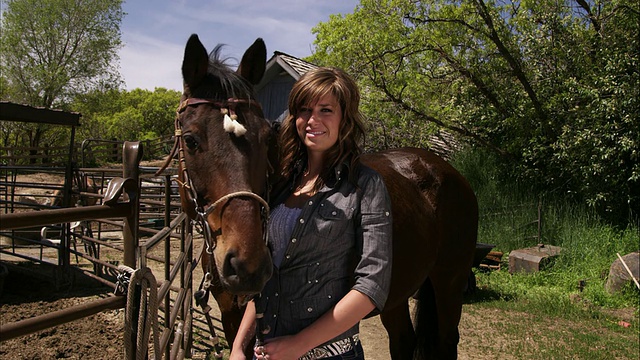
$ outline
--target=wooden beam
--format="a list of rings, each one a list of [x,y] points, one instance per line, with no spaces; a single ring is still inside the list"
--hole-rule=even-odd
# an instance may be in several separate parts
[[[77,113],[35,107],[7,102],[0,102],[0,120],[25,122],[38,123],[44,123],[69,126],[79,126],[81,114]]]

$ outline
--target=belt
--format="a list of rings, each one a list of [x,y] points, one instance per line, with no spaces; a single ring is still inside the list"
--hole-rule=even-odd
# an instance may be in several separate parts
[[[355,334],[351,336],[333,342],[310,350],[306,354],[299,358],[299,360],[310,360],[326,358],[343,354],[352,350],[359,342],[359,334]]]

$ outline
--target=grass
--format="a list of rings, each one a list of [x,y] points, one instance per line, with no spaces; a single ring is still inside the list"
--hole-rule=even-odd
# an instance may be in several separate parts
[[[620,293],[612,294],[604,289],[610,265],[617,259],[616,253],[623,255],[640,250],[640,227],[632,223],[622,228],[606,223],[585,206],[567,201],[557,194],[549,193],[535,194],[521,184],[503,182],[491,155],[466,153],[454,160],[452,164],[466,176],[477,195],[480,209],[479,242],[495,244],[494,250],[504,252],[501,270],[488,272],[476,271],[478,290],[469,300],[464,310],[471,312],[490,309],[495,309],[506,315],[506,319],[495,322],[494,326],[507,340],[498,345],[482,345],[494,351],[497,347],[501,352],[499,358],[530,359],[639,359],[640,355],[639,291],[631,284]],[[508,273],[508,258],[511,251],[536,245],[538,243],[560,246],[562,251],[547,268],[535,273]],[[618,324],[621,320],[631,324],[627,328]],[[542,221],[542,231],[538,233],[538,220]]]

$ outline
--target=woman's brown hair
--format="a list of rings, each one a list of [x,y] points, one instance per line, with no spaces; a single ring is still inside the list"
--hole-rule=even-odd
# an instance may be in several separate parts
[[[349,181],[355,183],[355,179],[359,157],[362,151],[360,142],[364,137],[364,127],[362,115],[359,110],[360,94],[357,85],[353,79],[341,69],[322,67],[307,72],[294,84],[290,94],[288,108],[289,114],[283,122],[280,131],[281,173],[286,180],[294,174],[296,165],[300,162],[306,165],[307,157],[306,148],[298,135],[295,122],[300,108],[312,106],[323,97],[330,94],[334,96],[340,105],[342,114],[337,143],[327,151],[325,159],[325,167],[322,171],[314,187],[314,191],[318,191],[327,181],[335,168],[346,161],[350,164]]]

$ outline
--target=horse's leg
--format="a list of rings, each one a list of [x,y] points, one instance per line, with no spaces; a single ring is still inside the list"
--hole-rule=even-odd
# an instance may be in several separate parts
[[[389,347],[391,358],[395,360],[411,359],[413,356],[413,350],[416,345],[416,335],[411,321],[411,317],[408,303],[405,303],[392,309],[385,309],[380,315],[381,320],[389,336]]]
[[[438,311],[437,316],[438,332],[436,345],[434,349],[434,357],[438,359],[457,359],[457,347],[459,340],[459,332],[458,327],[461,316],[462,309],[464,288],[468,281],[468,271],[459,269],[456,273],[451,274],[452,269],[435,269],[431,275],[435,293],[435,297]]]
[[[416,343],[415,350],[411,358],[418,360],[431,359],[435,358],[436,339],[438,336],[438,310],[433,286],[430,278],[427,278],[420,288],[417,295],[415,311],[415,321]]]

